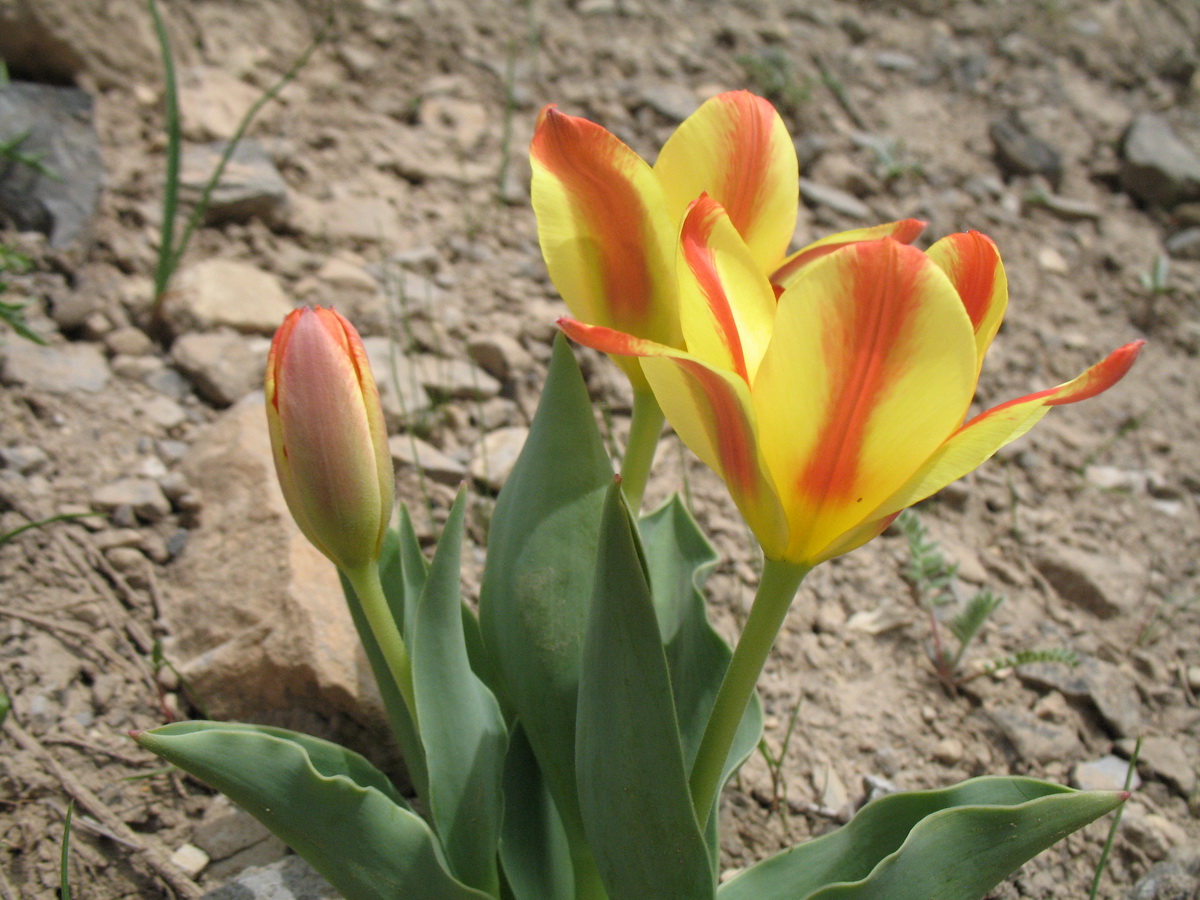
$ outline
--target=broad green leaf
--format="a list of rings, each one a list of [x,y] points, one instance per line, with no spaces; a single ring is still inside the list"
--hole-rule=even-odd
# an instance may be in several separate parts
[[[719,557],[677,495],[639,521],[658,624],[664,641],[687,768],[691,769],[717,694],[733,652],[708,622],[703,584]],[[756,748],[762,732],[762,708],[756,693],[742,721],[725,767],[722,784]]]
[[[460,562],[466,493],[463,489],[455,501],[440,539],[416,612],[409,641],[418,720],[430,777],[429,801],[433,820],[453,873],[465,883],[495,895],[499,889],[496,861],[502,813],[501,785],[508,733],[499,706],[488,688],[471,669],[464,632],[460,583]]]
[[[606,497],[594,589],[586,632],[579,695],[577,733],[577,775],[584,826],[610,900],[701,900],[713,897],[713,877],[706,843],[694,814],[672,695],[669,672],[634,524],[625,505],[620,482],[615,480]]]
[[[429,785],[427,768],[423,749],[412,719],[350,582],[339,571],[339,577],[358,636],[372,669],[391,729],[401,750],[411,783],[418,796],[427,802]],[[407,510],[401,507],[400,530],[390,529],[386,533],[380,559],[381,584],[394,620],[402,627],[404,621],[406,605],[415,608],[419,590],[411,595],[414,601],[406,603],[408,592],[402,573],[401,559],[405,554],[405,526],[408,521]],[[407,532],[412,534],[410,523]]]
[[[575,727],[580,658],[588,603],[592,593],[600,514],[613,471],[597,429],[583,379],[565,337],[557,336],[545,386],[525,447],[498,497],[489,534],[489,552],[481,589],[480,622],[486,648],[500,671],[507,696],[523,726],[572,843],[577,847],[583,839],[575,781]]]
[[[449,874],[430,828],[406,807],[385,776],[357,754],[329,742],[275,728],[208,722],[183,722],[136,734],[138,743],[229,796],[307,860],[349,900],[486,900],[487,896],[462,884]]]
[[[977,900],[1035,854],[1121,804],[1124,795],[1114,792],[1081,792],[1047,782],[1021,777],[988,777],[969,780],[948,789],[893,794],[869,804],[842,828],[762,861],[720,887],[718,900]]]
[[[573,871],[567,839],[559,816],[522,727],[518,723],[510,740],[504,775],[505,806],[500,855],[509,886],[516,900],[575,900]]]

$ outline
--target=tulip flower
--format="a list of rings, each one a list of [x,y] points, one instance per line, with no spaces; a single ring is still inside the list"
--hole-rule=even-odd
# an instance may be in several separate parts
[[[680,226],[691,202],[704,192],[722,205],[756,268],[782,286],[807,264],[845,244],[888,237],[907,243],[915,239],[925,224],[911,219],[827,237],[786,257],[795,226],[799,199],[798,163],[793,143],[778,113],[768,101],[743,90],[713,96],[676,129],[652,166],[603,127],[548,106],[540,113],[531,148],[532,196],[541,247],[551,278],[575,319],[683,350],[675,253]],[[634,415],[623,474],[630,497],[639,497],[662,422],[641,367],[634,358],[616,357],[634,387]]]
[[[287,505],[305,536],[343,571],[355,571],[378,558],[391,513],[394,491],[393,472],[379,396],[361,340],[353,326],[335,310],[301,308],[289,314],[276,334],[269,352],[265,382],[267,415],[276,469]]]
[[[999,405],[964,423],[985,353],[1003,318],[1008,293],[1001,261],[992,240],[974,232],[946,237],[925,253],[890,238],[844,244],[799,268],[778,298],[720,204],[706,195],[692,205],[682,228],[679,251],[681,327],[687,350],[569,319],[560,322],[569,337],[610,353],[642,357],[642,369],[666,416],[687,445],[724,480],[768,557],[809,567],[861,545],[882,531],[896,514],[977,467],[1001,447],[1028,431],[1050,408],[1092,397],[1118,381],[1134,362],[1142,342],[1129,343],[1070,382]]]

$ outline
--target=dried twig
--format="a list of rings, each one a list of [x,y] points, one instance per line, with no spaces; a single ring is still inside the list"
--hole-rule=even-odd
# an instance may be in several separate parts
[[[89,811],[101,826],[109,831],[114,839],[133,849],[136,858],[142,859],[182,900],[200,900],[202,892],[198,885],[169,860],[168,855],[154,837],[137,834],[122,821],[88,788],[47,750],[37,738],[27,732],[10,716],[5,723],[5,727],[21,748],[37,756],[81,807]]]

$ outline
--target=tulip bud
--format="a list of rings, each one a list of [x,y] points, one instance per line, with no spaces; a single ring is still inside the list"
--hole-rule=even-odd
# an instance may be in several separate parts
[[[267,416],[277,474],[289,509],[305,536],[343,571],[355,571],[378,558],[392,511],[394,479],[379,396],[360,337],[352,325],[334,309],[299,308],[288,315],[274,337],[267,362],[265,382]]]

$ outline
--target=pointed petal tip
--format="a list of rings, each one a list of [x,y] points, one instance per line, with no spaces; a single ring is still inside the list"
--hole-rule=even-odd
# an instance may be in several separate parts
[[[1105,359],[1091,368],[1075,382],[1075,388],[1045,401],[1048,406],[1066,405],[1089,399],[1109,389],[1124,377],[1132,367],[1146,343],[1145,339],[1138,339],[1116,349]]]

